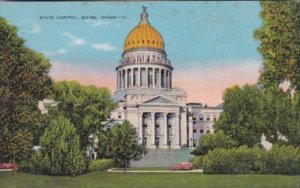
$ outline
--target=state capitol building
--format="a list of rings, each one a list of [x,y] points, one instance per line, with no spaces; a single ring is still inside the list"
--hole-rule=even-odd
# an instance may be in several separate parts
[[[124,50],[120,62],[116,67],[117,85],[116,90],[113,96],[113,101],[118,104],[118,108],[111,113],[112,118],[115,123],[127,120],[136,127],[140,143],[145,145],[148,149],[155,148],[165,149],[170,148],[175,148],[195,147],[199,142],[200,137],[213,131],[213,125],[222,111],[222,106],[208,107],[199,103],[186,103],[187,94],[185,90],[177,87],[173,87],[173,72],[174,68],[166,53],[164,40],[160,33],[150,24],[145,6],[140,16],[141,19],[137,26],[132,29],[127,36],[124,43]]]

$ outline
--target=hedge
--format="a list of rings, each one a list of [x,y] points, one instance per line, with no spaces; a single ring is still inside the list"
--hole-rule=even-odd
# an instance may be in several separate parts
[[[103,171],[108,169],[114,166],[114,161],[111,159],[96,159],[98,160],[94,160],[90,162],[88,170],[91,171]]]
[[[274,145],[271,150],[267,151],[258,147],[249,148],[245,146],[230,149],[218,148],[212,151],[205,155],[203,159],[203,167],[204,173],[212,173],[235,174],[260,173],[281,174],[293,175],[300,174],[300,151],[299,147],[288,146],[282,145],[283,146]]]
[[[200,169],[203,168],[203,156],[195,156],[191,161],[191,162],[196,169]]]

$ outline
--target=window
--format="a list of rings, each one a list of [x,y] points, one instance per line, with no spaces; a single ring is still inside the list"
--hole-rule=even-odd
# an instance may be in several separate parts
[[[200,133],[203,133],[204,132],[203,129],[200,129]]]
[[[119,111],[118,116],[118,118],[121,119],[122,117],[121,113]]]
[[[203,116],[201,114],[199,117],[200,122],[201,121],[203,121]]]
[[[207,121],[210,121],[210,115],[207,115],[206,118]]]
[[[216,122],[217,120],[217,116],[215,115],[213,115],[213,121]]]
[[[210,130],[207,130],[206,133],[210,133]]]
[[[159,128],[159,125],[157,124],[154,126],[157,128]]]
[[[143,128],[147,128],[147,124],[143,124]]]
[[[193,133],[196,133],[196,129],[193,129]]]

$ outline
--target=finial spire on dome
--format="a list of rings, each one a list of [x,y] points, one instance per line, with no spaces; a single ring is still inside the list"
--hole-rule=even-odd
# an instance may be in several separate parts
[[[141,14],[141,22],[148,22],[148,14],[146,10],[148,8],[146,6],[142,6],[143,12]]]

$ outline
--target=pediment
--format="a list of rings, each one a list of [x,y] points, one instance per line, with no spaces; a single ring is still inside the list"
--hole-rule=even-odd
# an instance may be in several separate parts
[[[140,104],[144,105],[142,104],[147,105],[173,105],[180,106],[180,104],[164,96],[160,95],[158,96],[157,96],[151,99],[145,101]]]

